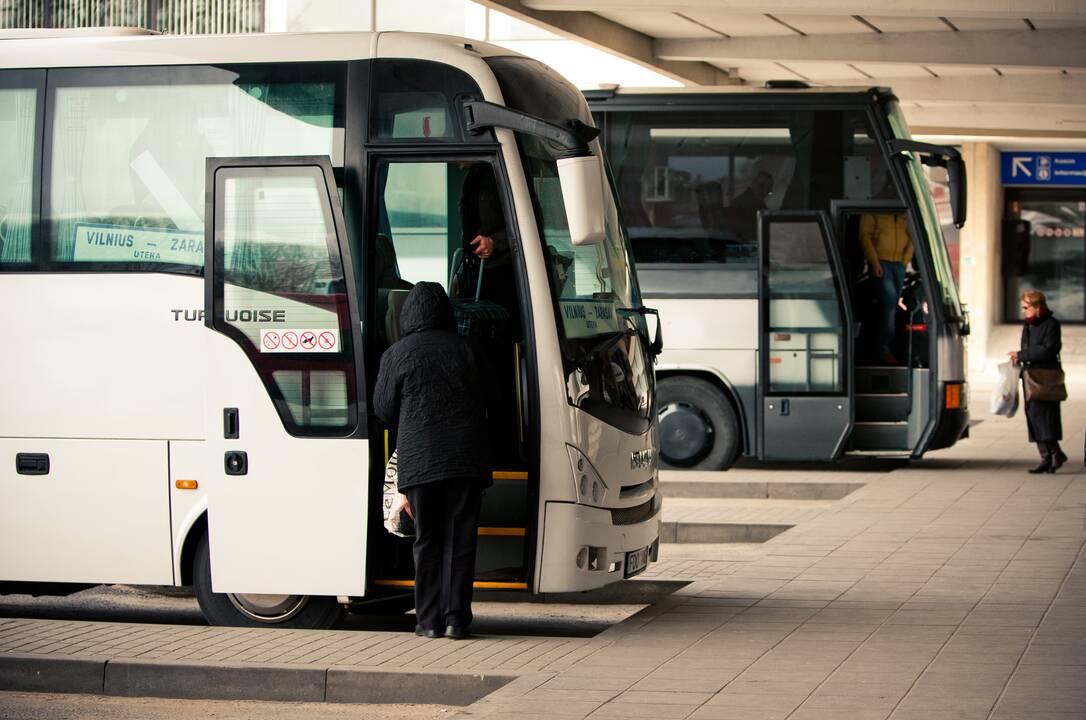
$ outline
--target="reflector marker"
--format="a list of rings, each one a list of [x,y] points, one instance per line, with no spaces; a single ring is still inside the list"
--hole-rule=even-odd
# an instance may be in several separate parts
[[[496,481],[501,480],[528,480],[529,475],[527,471],[492,471],[492,479]]]
[[[496,589],[527,590],[528,586],[526,582],[508,582],[486,581],[474,581],[473,587],[479,589]],[[379,586],[398,587],[414,587],[414,580],[376,580],[372,583]]]
[[[480,527],[478,530],[478,536],[495,536],[518,537],[524,537],[526,533],[525,528],[499,527]]]

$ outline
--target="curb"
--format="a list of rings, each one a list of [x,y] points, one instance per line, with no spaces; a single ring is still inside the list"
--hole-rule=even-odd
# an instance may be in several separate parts
[[[516,679],[514,675],[425,672],[395,672],[365,668],[209,663],[180,663],[172,661],[44,656],[20,654],[0,654],[0,691],[96,694],[111,696],[227,700],[254,700],[345,703],[409,703],[463,706],[472,704]]]
[[[750,523],[726,523],[670,521],[660,523],[660,542],[665,544],[680,543],[763,543],[792,528],[794,524]]]
[[[720,480],[692,480],[670,479],[660,481],[660,489],[665,498],[710,498],[833,501],[843,498],[863,487],[865,483],[855,482],[732,481]]]

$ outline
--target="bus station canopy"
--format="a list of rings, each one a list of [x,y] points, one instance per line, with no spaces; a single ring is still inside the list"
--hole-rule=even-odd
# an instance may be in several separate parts
[[[625,0],[483,0],[483,4],[563,35],[617,54],[687,84],[697,86],[743,83],[760,85],[769,80],[798,80],[817,85],[892,86],[917,134],[1085,138],[1086,129],[1086,4],[1080,0],[949,0]]]

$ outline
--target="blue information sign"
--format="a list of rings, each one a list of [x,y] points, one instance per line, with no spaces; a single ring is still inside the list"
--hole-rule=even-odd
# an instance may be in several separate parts
[[[1004,185],[1064,186],[1086,186],[1086,152],[1007,151],[1001,152],[1001,180]]]

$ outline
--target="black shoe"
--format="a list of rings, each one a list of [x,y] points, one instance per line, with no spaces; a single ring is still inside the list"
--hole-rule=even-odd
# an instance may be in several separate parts
[[[1046,472],[1050,473],[1055,473],[1061,466],[1067,462],[1068,457],[1061,451],[1051,458],[1051,465]]]
[[[440,638],[443,636],[440,630],[423,628],[421,625],[417,625],[415,629],[415,634],[421,637],[425,637],[433,639]]]
[[[445,636],[451,639],[466,639],[471,636],[469,627],[464,627],[452,625],[448,625],[445,630]]]
[[[1051,458],[1046,457],[1042,463],[1036,467],[1029,470],[1029,474],[1042,474],[1052,472]]]

